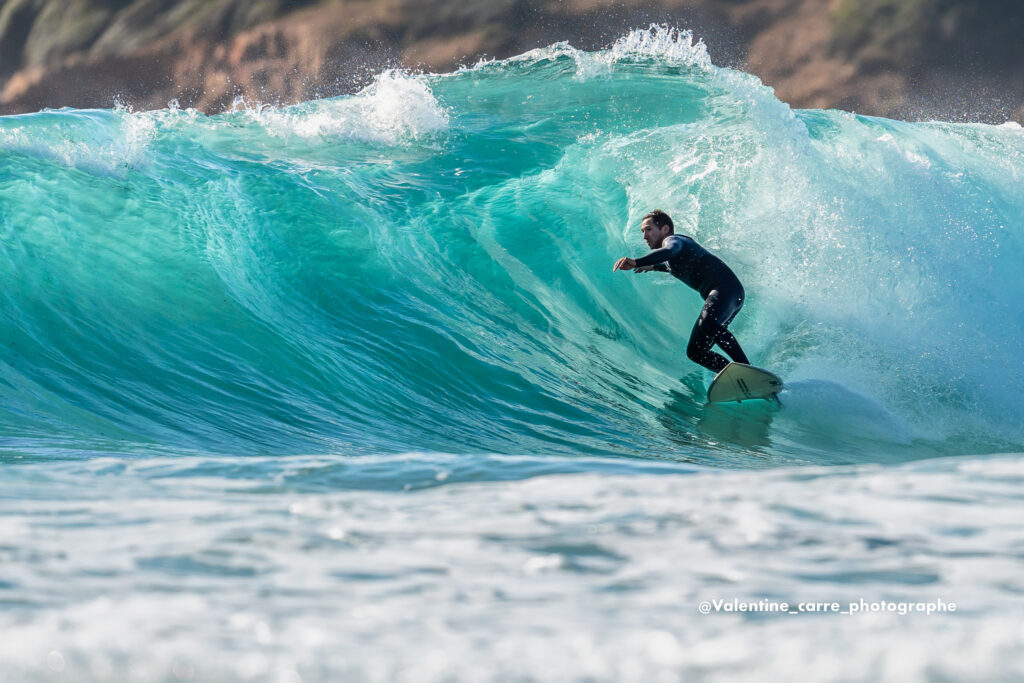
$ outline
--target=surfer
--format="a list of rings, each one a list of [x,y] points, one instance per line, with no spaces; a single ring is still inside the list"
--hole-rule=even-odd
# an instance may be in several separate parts
[[[612,270],[633,270],[637,273],[652,271],[668,272],[699,293],[706,301],[692,331],[687,347],[687,357],[718,374],[730,362],[711,348],[716,344],[734,361],[749,365],[749,361],[735,338],[727,328],[744,303],[744,290],[738,278],[727,265],[688,236],[674,234],[673,221],[665,211],[655,210],[644,216],[641,225],[642,236],[652,251],[639,259],[625,257],[618,260]]]

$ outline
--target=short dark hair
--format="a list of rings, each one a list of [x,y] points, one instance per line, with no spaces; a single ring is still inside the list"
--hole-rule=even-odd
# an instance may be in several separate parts
[[[674,225],[672,220],[667,213],[661,210],[653,210],[643,217],[642,222],[650,218],[657,227],[662,228],[666,226],[669,228],[670,232],[674,232]]]

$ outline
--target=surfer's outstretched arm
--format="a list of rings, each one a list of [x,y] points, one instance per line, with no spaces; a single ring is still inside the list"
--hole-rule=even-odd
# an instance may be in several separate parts
[[[667,266],[663,265],[668,260],[678,255],[684,247],[682,239],[670,234],[664,241],[662,246],[637,259],[625,257],[618,260],[612,270],[630,270],[637,269],[637,272],[646,272],[653,269],[664,272],[668,271]]]
[[[659,264],[643,266],[636,266],[636,260],[628,258],[622,258],[614,265],[613,270],[632,270],[636,273],[643,273],[653,271],[668,272],[667,266],[663,264]]]
[[[634,261],[634,267],[654,266],[665,262],[674,257],[679,255],[683,247],[683,242],[681,238],[675,235],[670,235],[663,241],[663,246],[650,252],[644,256]]]

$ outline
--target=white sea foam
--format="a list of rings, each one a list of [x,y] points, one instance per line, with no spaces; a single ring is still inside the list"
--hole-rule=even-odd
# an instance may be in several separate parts
[[[137,167],[145,160],[149,147],[157,132],[157,122],[149,113],[134,113],[122,107],[112,111],[90,110],[68,110],[8,117],[0,128],[0,147],[19,154],[50,159],[70,168],[75,168],[101,175],[124,176],[129,169]],[[46,125],[52,121],[61,123],[57,126]]]
[[[676,67],[687,66],[703,69],[711,69],[712,63],[703,41],[694,37],[692,31],[663,24],[652,24],[647,28],[634,30],[617,40],[607,49],[594,52],[582,51],[564,41],[540,48],[533,49],[516,56],[501,60],[487,58],[479,60],[473,67],[460,69],[459,73],[483,70],[491,68],[506,68],[511,65],[532,64],[556,61],[560,59],[572,59],[576,66],[576,77],[581,80],[609,74],[616,64],[638,61],[654,60],[663,65]]]
[[[284,136],[294,135],[304,138],[332,138],[353,139],[390,145],[419,140],[447,131],[450,116],[434,96],[426,78],[391,70],[378,75],[371,84],[355,95],[313,102],[281,109],[271,108],[246,108],[247,115],[253,117],[275,135]]]
[[[665,64],[693,66],[701,68],[710,68],[712,63],[703,40],[695,39],[692,31],[664,25],[652,25],[646,29],[637,29],[618,39],[612,46],[608,52],[611,59],[617,61],[651,58],[655,58]]]
[[[645,29],[637,29],[620,38],[607,50],[591,53],[579,51],[574,54],[577,65],[577,78],[583,80],[610,74],[617,65],[632,62],[656,61],[660,65],[668,67],[691,67],[704,70],[711,69],[712,63],[703,40],[695,39],[691,31],[665,25],[652,25]]]
[[[237,459],[161,458],[124,471],[61,463],[19,467],[14,476],[20,498],[1,500],[0,555],[5,558],[0,591],[19,595],[0,615],[0,674],[7,680],[44,681],[59,673],[72,680],[364,681],[651,680],[757,681],[766,680],[930,681],[937,678],[993,680],[1024,673],[1024,632],[1019,627],[1024,563],[1004,550],[1024,543],[1024,499],[1020,492],[1022,456],[943,460],[902,466],[703,473],[661,464],[662,474],[610,474],[597,459],[561,461],[568,473],[513,481],[465,481],[560,466],[551,459],[410,455],[388,457],[271,459],[239,469]],[[841,603],[954,603],[957,609],[931,614],[877,610],[857,614],[701,612],[702,601]],[[339,465],[363,485],[360,471],[396,484],[404,474],[453,473],[446,483],[421,491],[322,490]],[[629,471],[625,461],[605,461],[614,471]]]

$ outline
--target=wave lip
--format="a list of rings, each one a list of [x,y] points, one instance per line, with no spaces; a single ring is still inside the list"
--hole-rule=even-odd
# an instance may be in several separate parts
[[[620,61],[629,59],[646,58],[654,59],[662,64],[694,66],[709,69],[713,66],[705,44],[699,38],[695,41],[692,31],[680,29],[666,25],[652,25],[648,28],[634,30],[615,41],[606,54],[614,60]]]

